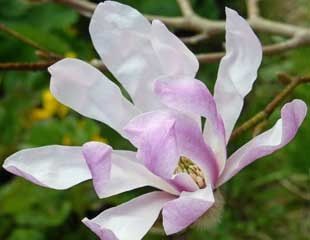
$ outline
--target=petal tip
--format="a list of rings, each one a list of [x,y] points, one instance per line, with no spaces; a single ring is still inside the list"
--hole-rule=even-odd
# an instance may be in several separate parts
[[[237,13],[238,12],[226,6],[225,9],[225,13],[227,18],[228,17],[235,15],[240,15]]]

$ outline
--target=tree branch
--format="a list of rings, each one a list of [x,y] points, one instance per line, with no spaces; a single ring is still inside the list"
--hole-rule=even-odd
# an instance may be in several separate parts
[[[252,28],[256,31],[264,33],[268,33],[281,36],[287,37],[290,39],[283,42],[263,47],[265,55],[271,55],[281,53],[286,51],[292,49],[306,45],[310,45],[310,29],[303,27],[293,25],[269,20],[265,19],[260,16],[259,8],[258,4],[260,0],[247,0],[248,17],[248,21]],[[216,35],[224,33],[225,29],[225,21],[221,21],[211,20],[197,15],[193,9],[189,0],[176,0],[182,12],[183,16],[179,17],[169,17],[163,16],[145,15],[149,20],[158,19],[165,23],[167,25],[175,29],[184,30],[197,32],[191,37],[183,38],[184,42],[190,44],[195,44],[206,38],[210,38]],[[51,0],[51,1],[69,6],[76,10],[85,16],[90,17],[96,7],[96,4],[85,0]],[[202,63],[216,62],[219,61],[224,54],[220,52],[216,53],[206,54],[198,54],[198,57]]]
[[[88,1],[80,0],[52,0],[50,1],[55,2],[61,4],[66,5],[72,8],[78,12],[82,15],[86,17],[91,17],[96,7],[96,4]]]
[[[282,102],[285,98],[291,94],[296,87],[302,84],[306,83],[310,83],[310,77],[290,77],[291,81],[290,82],[280,93],[276,95],[274,99],[261,111],[235,129],[232,134],[230,139],[232,140],[236,138],[244,132],[254,127],[261,122],[267,119],[275,110]],[[285,78],[289,77],[287,74]]]
[[[260,16],[260,13],[258,5],[259,0],[247,0],[247,6],[248,18],[254,18]]]
[[[191,4],[190,1],[191,0],[177,0],[177,2],[180,8],[183,15],[183,16],[188,17],[189,17],[195,14]]]
[[[194,45],[207,39],[208,37],[206,33],[200,33],[189,37],[185,37],[179,38],[186,44]]]
[[[266,57],[267,56],[273,55],[278,53],[282,53],[301,46],[307,45],[309,43],[303,37],[303,35],[297,35],[295,37],[282,42],[263,46],[263,53]],[[225,54],[225,52],[218,52],[214,53],[209,53],[195,54],[198,59],[200,63],[214,63],[219,61]],[[194,40],[195,41],[197,39],[188,39],[190,42],[190,40]]]
[[[55,58],[55,59],[43,61],[33,62],[0,62],[0,71],[13,71],[11,70],[18,71],[43,71],[47,70],[47,68],[58,61],[62,59],[63,58]],[[93,59],[88,63],[95,67],[102,71],[103,71],[107,70],[106,66],[101,61],[97,59]]]
[[[44,71],[50,66],[59,60],[52,60],[50,61],[42,61],[30,63],[12,62],[4,63],[0,63],[0,71],[8,71],[12,70],[17,71]]]

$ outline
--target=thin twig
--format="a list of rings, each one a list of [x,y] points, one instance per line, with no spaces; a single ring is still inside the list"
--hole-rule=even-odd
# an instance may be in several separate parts
[[[58,60],[53,60],[49,61],[42,61],[30,63],[12,62],[4,63],[0,63],[0,71],[12,71],[10,70],[19,71],[44,71],[50,66],[56,62]]]
[[[177,0],[177,2],[180,8],[183,15],[183,16],[188,17],[189,17],[195,14],[191,5],[190,0]]]
[[[290,181],[286,179],[283,179],[278,182],[289,191],[294,194],[303,199],[307,201],[310,201],[310,193],[306,192],[303,191],[298,188],[295,184]]]
[[[234,139],[244,132],[254,127],[259,123],[267,119],[281,103],[284,99],[292,93],[295,88],[301,84],[308,83],[310,83],[310,77],[296,77],[294,78],[290,78],[292,79],[290,83],[278,94],[275,97],[264,109],[255,115],[240,126],[234,130],[232,134],[230,140]]]
[[[266,119],[262,121],[263,122],[258,123],[256,127],[254,128],[253,132],[252,137],[254,137],[258,135],[263,132],[266,128],[268,124],[268,120]]]
[[[78,12],[83,16],[87,17],[91,17],[96,7],[96,4],[88,1],[78,0],[51,0],[51,1],[65,5],[66,5],[72,8]]]
[[[297,47],[309,44],[301,37],[297,36],[296,37],[280,43],[278,43],[267,45],[263,47],[263,54],[266,56],[273,55],[278,53],[282,53],[289,50],[294,49]],[[225,57],[225,52],[218,52],[214,53],[209,53],[195,54],[198,59],[200,63],[215,63],[219,61],[224,55]]]
[[[194,45],[207,39],[208,37],[209,36],[205,33],[200,33],[192,36],[179,38],[185,43],[186,44]]]
[[[248,18],[254,18],[260,16],[260,14],[258,4],[259,0],[247,0],[247,4]]]
[[[55,58],[55,59],[43,61],[33,62],[0,62],[0,71],[43,71],[47,70],[47,68],[58,61],[62,59],[63,58]],[[106,71],[107,69],[105,65],[101,61],[97,59],[94,59],[89,62],[89,64],[97,68],[102,71]]]
[[[4,23],[0,23],[0,31],[2,31],[6,33],[20,41],[40,51],[45,53],[45,54],[55,58],[57,58],[61,56],[57,54],[39,45],[39,44],[32,40],[19,33],[3,24]]]

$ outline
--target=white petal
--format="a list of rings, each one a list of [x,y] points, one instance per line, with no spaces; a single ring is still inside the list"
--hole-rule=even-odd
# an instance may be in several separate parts
[[[164,24],[158,20],[154,20],[152,23],[152,43],[154,48],[161,63],[164,72],[168,75],[178,75],[190,77],[194,78],[197,72],[199,67],[199,63],[196,57],[185,45],[181,40],[168,30]]]
[[[250,27],[248,23],[233,10],[226,8],[226,54],[223,58],[220,63],[217,80],[215,85],[214,96],[217,106],[218,111],[222,117],[225,126],[226,136],[226,142],[227,142],[231,134],[233,128],[239,116],[243,106],[243,98],[249,93],[252,88],[252,86],[257,77],[257,71],[262,59],[262,48],[258,39]]]
[[[66,146],[52,145],[48,146],[22,150],[8,157],[2,166],[8,171],[14,174],[22,177],[36,184],[46,187],[57,189],[66,189],[86,180],[91,179],[91,175],[85,160],[83,156],[81,147],[72,147]]]
[[[137,107],[144,111],[157,108],[161,105],[152,91],[152,83],[155,78],[162,74],[160,64],[154,51],[150,40],[151,30],[151,25],[145,17],[136,10],[126,5],[111,1],[106,1],[98,5],[91,20],[90,27],[90,32],[93,43],[98,53],[101,57],[103,62],[113,74],[121,83],[129,93]]]
[[[118,86],[104,76],[100,71],[88,64],[80,60],[74,59],[64,59],[51,66],[48,71],[51,73],[51,79],[50,88],[52,93],[59,101],[85,116],[91,118],[98,120],[110,126],[121,134],[123,133],[122,129],[125,124],[138,113],[134,106],[125,98],[122,95]]]
[[[88,218],[83,219],[83,223],[96,233],[101,240],[140,240],[149,230],[157,219],[162,208],[165,203],[176,198],[164,192],[152,192],[134,199],[128,202],[113,208],[108,209],[100,214],[92,220],[86,219]]]

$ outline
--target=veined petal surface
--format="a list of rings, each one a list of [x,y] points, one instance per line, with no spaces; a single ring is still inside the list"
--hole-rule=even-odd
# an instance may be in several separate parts
[[[64,59],[49,67],[49,71],[51,74],[51,79],[50,88],[52,93],[56,98],[57,100],[85,116],[102,122],[106,124],[123,135],[122,129],[127,122],[140,112],[121,94],[119,87],[103,75],[100,71],[88,64],[80,60],[74,59]]]
[[[174,199],[174,196],[164,192],[150,192],[152,193],[145,194],[119,206],[106,210],[93,219],[90,220],[86,218],[82,222],[91,229],[102,240],[141,240],[143,237],[149,230],[155,222],[159,215],[161,210],[165,203]]]
[[[161,64],[163,71],[166,75],[194,77],[198,71],[199,63],[196,57],[186,46],[180,39],[167,29],[167,28],[162,22],[158,20],[154,20],[152,23],[152,45],[154,49]]]
[[[226,143],[229,140],[231,133],[243,107],[244,97],[251,91],[253,84],[257,77],[257,71],[260,65],[262,58],[262,47],[257,37],[245,19],[238,15],[238,13],[232,9],[226,8],[226,54],[222,59],[219,66],[218,75],[214,91],[214,96],[218,111],[224,122],[226,137]]]
[[[145,17],[135,9],[123,4],[112,1],[106,1],[97,6],[90,23],[90,34],[94,45],[103,62],[117,79],[124,87],[128,91],[136,106],[143,111],[159,108],[160,104],[156,97],[152,91],[153,80],[163,73],[162,72],[160,64],[152,46],[151,39],[151,25]]]
[[[56,189],[66,189],[86,180],[91,179],[91,175],[85,160],[83,156],[81,147],[74,147],[55,145],[47,146],[22,150],[8,157],[2,166],[8,171],[14,174],[22,177],[36,184],[46,187]]]

